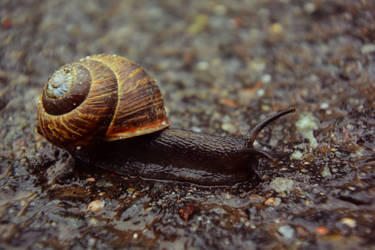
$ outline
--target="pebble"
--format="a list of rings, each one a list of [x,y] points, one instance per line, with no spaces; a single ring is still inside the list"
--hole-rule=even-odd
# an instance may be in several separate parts
[[[230,107],[237,107],[240,105],[237,102],[229,98],[221,98],[220,100],[219,98],[219,103],[225,106]]]
[[[267,105],[263,104],[261,106],[262,111],[270,111],[271,109],[271,107]]]
[[[370,53],[375,52],[375,44],[366,44],[362,46],[361,50],[362,54],[366,54]]]
[[[256,59],[252,61],[251,61],[249,65],[250,69],[255,72],[260,72],[264,71],[266,67],[266,63],[265,60],[261,59]]]
[[[195,211],[196,209],[194,204],[190,204],[185,206],[182,208],[178,210],[180,211],[178,211],[181,218],[186,222],[188,221],[191,216]]]
[[[306,3],[303,8],[304,8],[305,11],[309,14],[313,13],[316,9],[316,7],[314,3],[308,2],[310,3]]]
[[[85,180],[88,182],[95,182],[95,178],[91,177],[90,177]]]
[[[232,125],[234,124],[229,123],[225,123],[223,124],[222,124],[221,128],[225,131],[227,131],[231,133],[235,133],[236,131],[236,127]]]
[[[296,228],[297,232],[298,235],[302,237],[307,237],[309,233],[308,232],[306,229],[301,226],[297,226]]]
[[[202,132],[202,129],[198,127],[194,126],[191,128],[192,131],[198,133]]]
[[[339,221],[343,224],[351,228],[357,227],[356,226],[356,220],[355,220],[351,218],[346,217],[344,218],[343,218]]]
[[[88,243],[89,246],[93,247],[96,243],[96,239],[94,238],[89,238]]]
[[[327,232],[329,232],[327,228],[322,226],[317,226],[315,230],[317,234],[321,235],[325,235],[329,233]]]
[[[275,207],[280,205],[281,203],[281,199],[277,197],[271,197],[267,199],[264,203],[266,206],[270,206]]]
[[[214,12],[219,15],[225,15],[227,13],[227,9],[226,6],[219,4],[214,7]]]
[[[208,69],[209,67],[209,66],[208,62],[204,61],[200,61],[199,63],[198,61],[197,68],[199,70],[204,71]]]
[[[299,117],[298,121],[296,122],[296,126],[298,130],[302,135],[304,138],[308,139],[312,148],[316,148],[318,145],[317,141],[314,136],[313,131],[317,129],[318,129],[318,123],[317,119],[313,115],[313,114],[306,112],[307,113],[302,113]]]
[[[278,230],[281,235],[285,238],[288,239],[292,239],[294,236],[295,232],[294,228],[288,225],[284,225],[282,226],[278,229]]]
[[[266,91],[262,88],[261,88],[257,90],[256,93],[257,96],[260,97],[264,96],[265,92]]]
[[[283,26],[279,23],[275,23],[271,25],[270,29],[271,33],[276,34],[281,34],[283,31]]]
[[[271,82],[272,78],[271,75],[267,74],[263,74],[265,75],[262,75],[261,80],[263,83],[267,83]]]
[[[87,210],[95,213],[99,211],[104,207],[105,203],[104,201],[100,200],[95,200],[91,202],[90,202],[87,208]]]
[[[331,177],[332,175],[329,167],[328,166],[324,166],[323,170],[321,172],[322,177],[325,177],[323,178],[327,177]]]
[[[303,153],[300,151],[298,150],[296,150],[291,154],[290,159],[293,160],[301,160],[303,156]]]
[[[199,33],[205,29],[208,24],[209,19],[208,16],[200,14],[195,16],[193,22],[188,28],[188,33],[192,35],[195,35]]]
[[[281,177],[276,177],[270,184],[270,188],[274,190],[279,193],[284,192],[289,192],[292,190],[293,190],[294,185],[294,181],[290,179]]]
[[[323,102],[320,104],[320,108],[323,109],[327,109],[329,106],[329,104],[325,102]]]

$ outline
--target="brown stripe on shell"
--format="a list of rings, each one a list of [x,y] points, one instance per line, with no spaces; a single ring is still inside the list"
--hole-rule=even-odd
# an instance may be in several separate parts
[[[124,122],[124,120],[127,120],[127,126],[133,126],[135,121],[139,122],[147,120],[156,120],[162,118],[164,115],[164,110],[158,109],[153,108],[163,104],[160,94],[158,98],[149,98],[149,95],[143,96],[139,95],[128,105],[131,107],[127,110],[121,113],[117,113],[118,120],[117,118],[113,126],[118,126]],[[135,119],[138,115],[139,119]],[[137,124],[141,126],[141,123]]]
[[[158,87],[150,75],[146,73],[144,69],[131,61],[119,56],[111,55],[98,55],[91,58],[102,62],[109,66],[115,73],[118,79],[119,91],[119,99],[114,117],[107,131],[107,140],[115,140],[151,133],[170,126],[165,112],[164,105],[160,91]]]
[[[107,134],[112,136],[114,135],[123,137],[124,132],[128,138],[133,135],[138,135],[159,130],[168,126],[162,98],[159,90],[154,81],[146,74],[144,78],[132,82],[133,79],[130,79],[130,88],[125,90],[121,90],[122,95],[120,100],[121,104],[121,109],[117,110],[116,115],[116,119],[114,119],[111,125],[111,131]],[[137,74],[138,76],[143,74]]]

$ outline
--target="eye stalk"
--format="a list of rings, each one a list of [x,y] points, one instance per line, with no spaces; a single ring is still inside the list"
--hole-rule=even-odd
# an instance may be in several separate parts
[[[287,114],[296,112],[295,108],[292,108],[282,111],[279,112],[263,121],[255,126],[250,133],[250,137],[248,143],[249,147],[252,146],[257,137],[263,128],[264,128],[274,121],[278,119],[283,116],[287,115]]]

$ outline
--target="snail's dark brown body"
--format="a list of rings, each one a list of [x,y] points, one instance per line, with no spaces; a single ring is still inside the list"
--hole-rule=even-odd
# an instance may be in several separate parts
[[[178,129],[170,128],[159,89],[152,78],[140,67],[125,58],[111,55],[96,55],[65,66],[58,70],[49,80],[40,98],[38,109],[38,131],[54,144],[68,150],[78,161],[94,166],[104,168],[119,174],[140,176],[144,178],[185,181],[205,185],[228,185],[247,180],[256,180],[257,176],[253,169],[254,165],[258,164],[258,158],[269,155],[253,148],[253,143],[261,130],[271,122],[284,115],[295,111],[291,109],[277,113],[259,124],[253,129],[248,137],[222,137]]]
[[[101,143],[89,150],[81,150],[74,153],[75,156],[86,163],[109,170],[119,174],[140,176],[145,178],[171,180],[186,181],[203,185],[227,185],[243,181],[252,180],[258,178],[253,169],[254,165],[258,163],[258,158],[262,155],[256,151],[246,147],[246,139],[233,137],[221,137],[203,134],[199,134],[184,130],[168,128],[162,131],[146,135],[118,141]]]
[[[260,131],[271,122],[284,115],[295,110],[291,109],[279,113],[258,124],[251,133],[249,137],[236,137],[230,136],[224,137],[194,132],[180,129],[168,128],[161,131],[146,135],[127,139],[109,142],[101,142],[86,149],[75,150],[72,154],[85,163],[109,170],[119,174],[140,176],[145,178],[171,180],[186,181],[202,185],[228,185],[245,181],[257,181],[258,177],[254,170],[260,157],[269,157],[266,153],[253,148],[253,142]]]

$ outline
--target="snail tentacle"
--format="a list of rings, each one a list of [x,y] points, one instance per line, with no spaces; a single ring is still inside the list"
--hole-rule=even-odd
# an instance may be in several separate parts
[[[264,120],[258,124],[251,130],[247,144],[249,148],[253,146],[254,142],[261,131],[261,130],[274,121],[283,116],[287,114],[292,113],[296,111],[295,108],[292,108],[282,111],[279,112]]]

